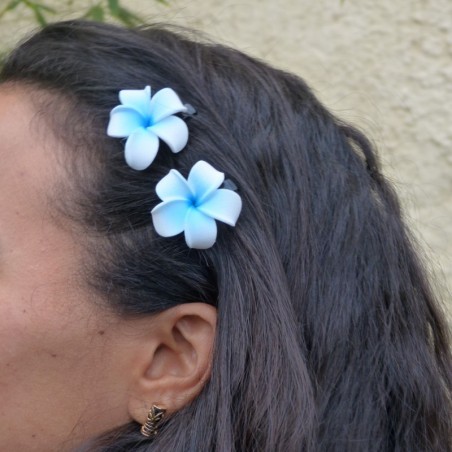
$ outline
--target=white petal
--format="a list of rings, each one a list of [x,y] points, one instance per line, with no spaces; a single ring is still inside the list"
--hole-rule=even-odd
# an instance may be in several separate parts
[[[138,111],[145,118],[150,119],[151,107],[151,90],[148,85],[145,89],[141,90],[121,90],[119,93],[119,98],[121,102],[124,106],[130,107]]]
[[[186,146],[188,139],[188,128],[186,124],[182,119],[175,116],[169,116],[157,122],[148,128],[167,144],[173,153],[179,152]]]
[[[175,91],[170,88],[164,88],[155,93],[151,100],[151,123],[154,124],[160,121],[164,118],[173,114],[181,112],[184,112],[188,109],[183,105]]]
[[[130,167],[136,170],[144,170],[152,163],[157,153],[159,145],[159,140],[157,136],[151,132],[147,131],[146,129],[140,128],[133,132],[126,141],[125,150],[125,160]]]
[[[231,190],[225,189],[218,189],[209,196],[202,204],[197,207],[199,211],[215,219],[223,222],[231,226],[235,226],[237,220],[240,214],[242,207],[242,203],[241,198],[238,194]]]
[[[202,204],[205,199],[223,183],[225,174],[218,171],[205,161],[198,161],[192,168],[188,177],[188,183],[191,189],[194,194],[197,205]]]
[[[157,233],[161,236],[168,237],[176,235],[183,232],[186,220],[187,213],[189,209],[189,203],[184,200],[172,200],[167,202],[163,202],[159,204],[151,211],[153,223]]]
[[[167,201],[173,199],[177,199],[191,201],[194,197],[187,182],[183,176],[176,170],[172,169],[164,178],[160,180],[156,186],[156,192],[160,199]]]
[[[190,248],[201,249],[206,249],[211,247],[215,243],[217,235],[217,228],[215,220],[205,215],[195,208],[190,208],[187,214],[185,224],[185,239],[187,244]]]
[[[108,136],[120,138],[129,136],[136,129],[146,126],[146,122],[139,112],[132,108],[120,105],[112,109],[110,113],[110,119],[107,130],[107,134]]]

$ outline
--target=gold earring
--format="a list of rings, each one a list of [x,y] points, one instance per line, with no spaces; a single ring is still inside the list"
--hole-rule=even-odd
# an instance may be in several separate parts
[[[160,423],[164,417],[166,410],[160,407],[153,405],[149,411],[146,422],[142,425],[141,430],[141,434],[147,437],[155,437],[158,432],[158,427]]]

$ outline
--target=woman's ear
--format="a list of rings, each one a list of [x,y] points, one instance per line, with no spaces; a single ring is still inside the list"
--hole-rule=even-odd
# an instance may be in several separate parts
[[[129,415],[138,423],[144,423],[150,408],[154,404],[165,409],[170,413],[180,410],[199,394],[210,375],[213,345],[215,336],[217,313],[215,308],[205,303],[187,303],[169,309],[149,318],[149,332],[140,337],[139,348],[135,353],[132,387],[130,388],[129,407]]]

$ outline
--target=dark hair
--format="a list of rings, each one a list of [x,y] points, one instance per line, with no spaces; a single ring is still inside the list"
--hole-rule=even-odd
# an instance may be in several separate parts
[[[218,307],[218,326],[211,377],[200,395],[189,406],[170,418],[154,441],[143,441],[136,424],[108,433],[86,446],[86,450],[126,451],[447,451],[451,446],[451,364],[446,326],[402,219],[397,197],[381,174],[374,150],[362,133],[328,113],[302,80],[227,47],[201,40],[187,31],[156,25],[133,30],[81,21],[71,21],[47,26],[18,47],[5,62],[0,80],[37,88],[36,92],[47,93],[43,114],[70,154],[64,160],[71,197],[60,195],[59,207],[84,229],[89,255],[86,272],[87,279],[121,315],[149,315],[190,300],[206,302]],[[206,251],[188,250],[183,237],[161,238],[154,233],[149,210],[159,202],[154,190],[157,182],[173,167],[185,175],[196,161],[203,159],[220,169],[237,185],[244,207],[236,228],[220,226],[217,243]],[[110,111],[118,102],[119,89],[142,89],[149,84],[154,91],[169,86],[198,111],[188,122],[190,135],[187,147],[175,157],[163,144],[151,168],[142,172],[132,171],[124,162],[122,141],[105,136]]]

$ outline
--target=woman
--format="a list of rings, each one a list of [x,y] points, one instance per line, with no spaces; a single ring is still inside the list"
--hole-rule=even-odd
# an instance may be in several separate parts
[[[300,79],[223,46],[202,42],[182,31],[155,26],[133,31],[81,21],[50,24],[14,50],[1,71],[0,133],[3,175],[0,184],[2,266],[0,290],[1,398],[1,450],[58,451],[449,451],[451,364],[446,326],[401,216],[397,198],[380,172],[375,153],[363,134],[329,114]],[[222,202],[202,231],[187,212],[206,212],[205,197],[181,201],[173,218],[183,218],[184,226],[170,224],[169,207],[174,192],[197,185],[211,193],[221,191],[234,206],[228,214]],[[167,97],[174,108],[161,116],[157,99]]]

